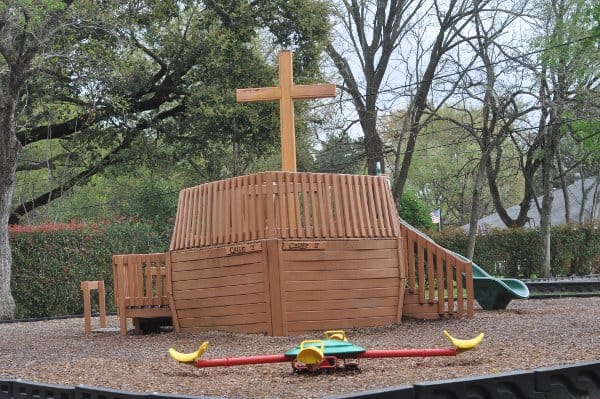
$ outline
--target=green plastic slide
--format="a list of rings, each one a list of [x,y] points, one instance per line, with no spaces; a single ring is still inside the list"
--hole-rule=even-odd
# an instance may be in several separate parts
[[[474,294],[475,298],[483,309],[490,310],[505,309],[512,299],[527,299],[529,296],[529,290],[526,284],[517,279],[502,279],[491,276],[480,267],[473,263],[473,272]]]
[[[474,292],[475,298],[481,307],[486,310],[494,310],[505,309],[512,299],[525,299],[529,298],[529,290],[526,284],[517,279],[507,278],[497,278],[490,275],[483,269],[474,263],[472,263]],[[456,255],[465,260],[469,260],[457,253]]]

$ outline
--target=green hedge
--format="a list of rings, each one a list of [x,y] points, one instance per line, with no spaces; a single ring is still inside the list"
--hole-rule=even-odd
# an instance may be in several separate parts
[[[80,282],[86,280],[104,280],[107,288],[107,306],[114,311],[112,266],[111,255],[123,253],[145,253],[166,251],[170,237],[161,236],[147,224],[122,221],[117,223],[103,225],[59,224],[31,227],[17,227],[11,229],[11,242],[13,254],[12,290],[16,305],[15,318],[43,317],[83,313]],[[478,236],[474,258],[475,262],[492,274],[525,278],[539,276],[541,267],[539,252],[539,229],[492,229]],[[600,224],[554,226],[552,233],[552,271],[554,276],[571,275],[582,275],[600,272]],[[463,230],[450,230],[440,233],[432,233],[432,237],[440,244],[458,253],[465,254],[467,237]]]
[[[127,221],[121,221],[113,224],[97,225],[86,225],[74,223],[37,226],[15,226],[10,228],[10,237],[13,256],[13,264],[11,280],[11,288],[16,305],[15,318],[43,317],[83,313],[83,304],[80,286],[80,281],[91,280],[104,280],[107,292],[107,308],[114,311],[112,264],[112,255],[122,253],[144,253],[165,251],[168,246],[168,238],[158,234],[149,225]],[[96,295],[92,294],[93,304],[97,304]]]
[[[492,229],[478,235],[475,249],[474,262],[491,274],[519,278],[531,278],[541,276],[540,233],[538,228],[517,228],[515,229]],[[553,276],[583,275],[600,273],[600,223],[585,223],[583,224],[569,224],[552,227],[551,236],[551,268]],[[438,233],[433,233],[432,237],[441,245],[461,254],[466,254],[467,236],[463,230],[456,229]]]

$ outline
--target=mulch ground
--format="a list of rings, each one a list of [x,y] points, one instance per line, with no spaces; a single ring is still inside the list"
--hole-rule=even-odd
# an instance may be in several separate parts
[[[446,329],[460,338],[470,338],[483,331],[487,336],[477,349],[462,353],[455,357],[378,359],[362,359],[359,371],[324,373],[315,375],[293,373],[289,364],[283,363],[222,368],[197,369],[193,366],[175,363],[167,354],[168,348],[173,347],[182,352],[192,352],[202,341],[209,341],[210,345],[203,358],[215,358],[282,353],[306,339],[320,338],[320,332],[298,336],[282,337],[214,332],[191,334],[168,333],[121,337],[117,329],[118,321],[115,316],[109,317],[111,329],[85,336],[82,318],[0,324],[0,380],[22,379],[27,381],[74,386],[81,384],[129,391],[241,398],[316,398],[428,381],[487,375],[588,361],[600,361],[600,297],[512,301],[504,311],[485,311],[477,308],[474,319],[426,321],[404,320],[401,325],[345,330],[350,341],[367,349],[420,348],[445,348],[451,346],[441,332]]]

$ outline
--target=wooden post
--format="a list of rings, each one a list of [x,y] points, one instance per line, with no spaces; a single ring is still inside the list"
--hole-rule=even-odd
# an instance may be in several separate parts
[[[407,272],[406,267],[407,264],[406,259],[406,244],[405,237],[401,236],[396,239],[397,251],[397,258],[399,273],[399,284],[398,299],[397,308],[396,323],[399,324],[401,323],[403,311]]]
[[[294,85],[293,80],[292,52],[288,50],[279,52],[279,86],[273,87],[259,88],[237,89],[236,96],[238,102],[255,102],[274,101],[278,100],[280,104],[280,122],[282,165],[282,171],[296,172],[296,160],[294,114],[294,100],[316,99],[318,98],[335,97],[336,93],[336,86],[332,84]]]
[[[280,265],[280,253],[279,240],[275,239],[270,239],[265,242],[266,248],[264,254],[264,261],[267,265],[269,296],[267,304],[270,308],[268,312],[271,318],[268,322],[271,327],[271,334],[275,336],[287,336],[288,332],[286,310],[286,304],[284,300],[284,283],[282,280],[282,271]]]

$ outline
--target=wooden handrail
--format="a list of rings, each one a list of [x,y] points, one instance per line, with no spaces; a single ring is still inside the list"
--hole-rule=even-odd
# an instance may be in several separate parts
[[[407,244],[406,252],[407,256],[407,293],[417,294],[421,304],[437,304],[439,314],[445,314],[462,316],[466,313],[467,317],[474,317],[473,303],[474,299],[474,294],[472,274],[472,263],[463,260],[450,251],[440,246],[427,236],[403,221],[400,221],[400,228]]]
[[[357,238],[390,238],[399,236],[400,231],[393,199],[385,176],[375,176],[280,172],[263,172],[204,184],[180,191],[178,209],[170,249],[174,250],[222,245],[268,238],[301,239]]]

